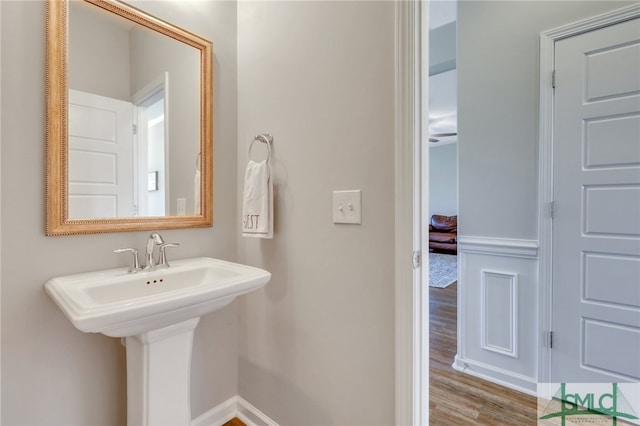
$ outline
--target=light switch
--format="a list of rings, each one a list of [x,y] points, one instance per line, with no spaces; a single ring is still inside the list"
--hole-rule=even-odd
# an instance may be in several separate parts
[[[361,190],[350,190],[346,191],[333,191],[333,223],[357,224],[361,224]]]

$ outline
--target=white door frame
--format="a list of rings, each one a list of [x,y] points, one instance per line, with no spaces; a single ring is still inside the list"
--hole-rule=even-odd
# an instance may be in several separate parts
[[[427,1],[396,1],[395,5],[396,31],[395,66],[396,70],[395,87],[395,290],[396,402],[395,425],[428,425],[429,407],[428,399],[429,379],[428,360],[429,318],[428,291],[423,290],[421,267],[428,268],[428,257],[416,268],[412,268],[414,253],[420,255],[426,239],[422,221],[422,211],[428,211],[428,207],[422,204],[428,202],[428,185],[426,181],[428,174],[428,150],[420,149],[428,114],[427,79],[422,77],[422,70],[428,70],[428,31],[422,31],[423,23],[428,21]]]
[[[0,229],[0,296],[2,292],[1,266],[2,262],[1,243],[1,238],[2,234]],[[0,107],[0,165],[1,163],[2,140],[1,133],[2,123],[1,104]],[[0,99],[2,99],[1,92],[2,92],[1,75],[1,65],[0,68]],[[0,22],[1,24],[2,6],[0,1]],[[1,383],[1,368],[0,371],[0,389],[2,388]],[[1,55],[1,50],[0,53],[0,64],[2,64]],[[1,406],[2,404],[0,403],[0,420],[1,418]],[[0,198],[0,212],[1,210],[1,196]],[[0,402],[2,402],[1,394],[0,390]],[[2,353],[1,348],[1,343],[0,344],[0,354]],[[1,216],[0,214],[0,228],[1,226]],[[0,34],[0,47],[1,45],[1,36]],[[1,177],[0,179],[0,189],[1,187]],[[0,356],[0,366],[1,364],[1,354]],[[1,175],[1,166],[0,168],[0,177]],[[1,308],[0,310],[0,319],[1,317]],[[1,335],[0,331],[0,342],[1,342]],[[1,299],[0,301],[0,307],[1,305]],[[0,329],[1,331],[1,323],[0,325]]]
[[[540,93],[539,128],[539,232],[539,319],[539,340],[544,343],[539,345],[538,360],[538,382],[543,383],[551,383],[551,350],[548,343],[552,322],[552,264],[553,260],[552,245],[553,159],[553,136],[554,94],[552,74],[555,67],[554,58],[555,42],[567,38],[632,19],[640,17],[640,4],[630,6],[543,32],[540,36]]]

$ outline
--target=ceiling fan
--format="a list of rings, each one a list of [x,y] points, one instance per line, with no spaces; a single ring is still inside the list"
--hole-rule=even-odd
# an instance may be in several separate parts
[[[457,132],[454,132],[450,133],[438,133],[429,135],[429,142],[436,143],[440,141],[439,137],[440,138],[444,137],[457,136]]]

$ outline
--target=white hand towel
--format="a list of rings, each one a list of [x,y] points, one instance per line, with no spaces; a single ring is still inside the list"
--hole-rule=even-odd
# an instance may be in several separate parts
[[[272,181],[270,175],[269,161],[255,162],[250,159],[246,168],[243,196],[242,221],[242,234],[244,237],[267,238],[265,239],[273,238],[273,190]]]

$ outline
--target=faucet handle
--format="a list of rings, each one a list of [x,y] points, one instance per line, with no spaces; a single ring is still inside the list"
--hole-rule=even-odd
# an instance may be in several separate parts
[[[179,243],[163,243],[159,245],[159,256],[160,258],[157,266],[170,267],[169,263],[167,261],[166,254],[166,250],[164,250],[168,247],[176,247],[180,245]]]
[[[133,248],[119,248],[112,251],[117,254],[124,253],[131,253],[132,255],[129,266],[126,273],[134,273],[141,269],[140,268],[138,257],[138,253],[137,249]]]

